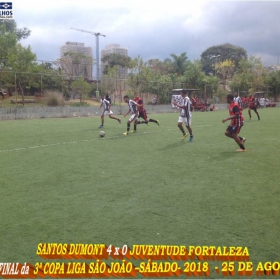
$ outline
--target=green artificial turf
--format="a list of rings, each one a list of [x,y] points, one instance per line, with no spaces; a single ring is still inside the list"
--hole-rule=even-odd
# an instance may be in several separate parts
[[[193,143],[188,143],[188,137],[181,142],[181,134],[177,126],[178,113],[149,115],[150,118],[159,119],[160,127],[153,123],[148,126],[144,124],[138,125],[138,132],[125,137],[122,133],[126,131],[126,119],[122,117],[122,123],[106,118],[103,130],[107,133],[104,139],[99,137],[100,118],[76,118],[0,121],[1,138],[0,155],[1,172],[0,183],[1,210],[0,223],[0,262],[26,262],[35,263],[43,259],[36,255],[38,243],[103,243],[121,247],[126,243],[130,248],[134,244],[150,244],[211,246],[247,246],[254,265],[261,261],[280,261],[280,245],[279,241],[280,223],[280,168],[280,132],[279,128],[280,108],[260,109],[261,122],[252,111],[252,120],[248,122],[248,114],[244,110],[245,124],[240,134],[248,139],[245,144],[247,153],[236,153],[237,145],[233,140],[225,137],[224,133],[229,122],[223,124],[222,119],[228,116],[228,111],[204,112],[193,112],[193,126],[194,139]],[[214,274],[214,265],[211,265],[211,277],[219,277]]]

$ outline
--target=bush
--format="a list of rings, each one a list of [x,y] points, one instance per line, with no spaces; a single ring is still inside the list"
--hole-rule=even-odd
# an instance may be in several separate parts
[[[64,98],[62,94],[58,92],[52,91],[47,91],[46,95],[45,99],[46,97],[46,102],[48,106],[63,106],[64,104]]]

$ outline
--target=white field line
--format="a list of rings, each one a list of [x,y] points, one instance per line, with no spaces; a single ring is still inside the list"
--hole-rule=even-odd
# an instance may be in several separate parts
[[[122,137],[126,137],[122,135],[114,135],[116,136],[102,138],[98,137],[99,138],[86,139],[82,140],[70,141],[58,143],[54,143],[42,145],[32,146],[6,150],[0,150],[0,153],[4,153],[20,151],[25,150],[42,148],[56,146],[72,144],[76,144],[80,143],[85,142],[100,140],[112,139]],[[175,129],[160,130],[148,132],[144,132],[130,133],[136,136],[138,135],[151,134],[165,131],[169,131],[178,130],[174,128]],[[204,127],[210,125],[203,125],[201,126],[195,126],[195,128]]]

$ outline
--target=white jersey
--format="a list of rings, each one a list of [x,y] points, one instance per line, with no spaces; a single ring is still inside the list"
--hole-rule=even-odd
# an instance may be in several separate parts
[[[129,100],[128,104],[130,111],[131,115],[136,114],[138,111],[137,103],[135,101],[131,100]]]
[[[104,111],[108,111],[109,109],[110,102],[108,100],[104,99],[102,99],[104,100],[100,99],[101,104],[103,107]]]
[[[242,103],[242,102],[241,98],[238,96],[236,97],[234,97],[234,102],[237,102],[240,107]]]
[[[180,105],[185,107],[183,108],[181,108],[180,115],[182,117],[187,117],[187,118],[192,116],[191,112],[191,108],[190,108],[192,103],[191,102],[189,98],[189,97],[185,96],[187,97],[181,99],[181,101]]]

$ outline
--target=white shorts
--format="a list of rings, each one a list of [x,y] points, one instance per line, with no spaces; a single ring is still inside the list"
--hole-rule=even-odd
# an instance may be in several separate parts
[[[129,119],[130,122],[132,122],[136,120],[138,120],[138,114],[132,114],[130,118]]]
[[[191,123],[192,117],[183,117],[179,116],[178,123],[185,123],[187,126],[191,126]]]
[[[103,111],[102,115],[107,116],[108,115],[112,115],[113,113],[111,110],[109,111]]]

